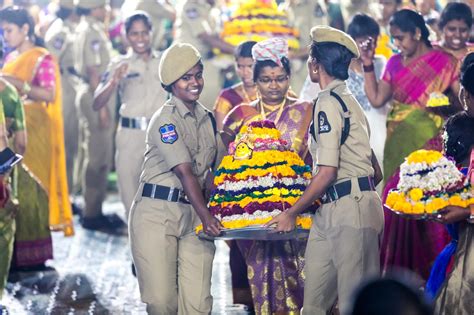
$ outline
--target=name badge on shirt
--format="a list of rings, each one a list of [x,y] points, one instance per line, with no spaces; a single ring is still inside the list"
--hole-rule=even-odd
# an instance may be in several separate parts
[[[328,133],[331,131],[331,127],[327,118],[327,116],[325,112],[324,111],[320,111],[318,114],[318,133],[320,134],[324,133]]]
[[[174,124],[165,124],[159,128],[160,133],[162,142],[168,144],[172,144],[178,139],[178,135]]]

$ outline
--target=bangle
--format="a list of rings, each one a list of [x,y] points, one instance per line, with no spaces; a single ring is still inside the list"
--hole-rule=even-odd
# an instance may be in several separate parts
[[[363,71],[367,73],[369,72],[373,72],[374,70],[374,64],[372,64],[368,66],[364,65],[363,66]]]
[[[470,215],[468,219],[466,220],[470,223],[474,223],[474,204],[471,204],[470,207]]]
[[[27,81],[24,81],[22,88],[22,93],[23,95],[27,95],[31,90],[31,86],[29,85]]]

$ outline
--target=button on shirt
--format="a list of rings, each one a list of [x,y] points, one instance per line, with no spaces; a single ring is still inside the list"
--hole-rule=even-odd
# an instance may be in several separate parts
[[[161,83],[159,78],[158,69],[161,56],[160,52],[153,52],[149,60],[145,61],[136,54],[132,52],[124,56],[117,57],[110,63],[106,72],[103,76],[102,82],[108,81],[115,72],[117,68],[123,64],[127,64],[128,68],[127,75],[119,82],[118,91],[120,97],[121,105],[119,112],[122,117],[134,118],[143,117],[150,119],[155,112],[164,104],[167,99],[168,93],[161,87]]]
[[[309,149],[314,161],[314,170],[319,165],[337,167],[337,181],[348,178],[366,176],[373,176],[374,172],[371,162],[371,148],[369,143],[370,131],[368,123],[361,107],[348,89],[344,81],[334,80],[325,89],[320,92],[314,111],[314,125],[316,137],[316,141],[310,136]],[[334,97],[329,94],[331,90],[340,96],[348,108],[350,121],[350,131],[345,143],[341,146],[341,137],[344,124],[344,115],[342,107],[338,101]]]
[[[205,178],[209,169],[214,167],[213,162],[218,163],[226,152],[219,134],[215,135],[209,112],[200,103],[196,104],[193,114],[178,98],[172,97],[153,116],[147,131],[146,143],[147,145],[141,177],[141,182],[145,182],[182,189],[181,182],[172,170],[175,166],[185,163],[191,163],[193,172],[203,188]]]

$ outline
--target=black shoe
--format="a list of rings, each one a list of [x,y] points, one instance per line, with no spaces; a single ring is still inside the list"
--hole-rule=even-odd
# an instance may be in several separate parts
[[[96,217],[91,218],[83,217],[80,220],[82,227],[89,230],[94,230],[99,231],[110,234],[122,235],[126,235],[127,232],[126,225],[117,215],[113,214],[114,215],[103,215]]]

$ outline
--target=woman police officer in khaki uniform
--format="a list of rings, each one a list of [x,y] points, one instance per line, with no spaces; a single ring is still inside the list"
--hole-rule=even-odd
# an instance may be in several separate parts
[[[148,314],[209,314],[212,306],[212,297],[210,293],[212,264],[215,248],[213,242],[199,240],[195,233],[195,227],[202,222],[205,233],[218,236],[221,226],[219,221],[212,216],[207,208],[203,193],[205,178],[210,169],[216,165],[225,152],[225,148],[216,130],[213,116],[198,100],[204,85],[202,74],[203,68],[199,52],[190,44],[182,43],[170,46],[163,54],[159,67],[160,79],[164,88],[173,95],[153,116],[147,130],[146,142],[147,146],[139,187],[130,213],[129,226],[132,256],[136,267],[142,301],[147,304]]]
[[[314,217],[305,255],[305,284],[303,314],[326,314],[338,297],[340,314],[350,313],[350,298],[353,291],[366,277],[379,275],[379,243],[383,226],[383,212],[380,199],[374,188],[382,178],[380,169],[369,143],[370,132],[368,122],[360,106],[347,88],[344,80],[348,79],[348,69],[351,59],[359,56],[359,51],[355,42],[345,33],[327,26],[317,26],[311,29],[312,42],[308,64],[311,81],[320,83],[321,91],[315,103],[309,148],[314,162],[315,175],[303,195],[294,206],[271,221],[268,225],[277,225],[276,231],[285,232],[295,229],[295,216],[317,199],[323,196],[323,204]]]

